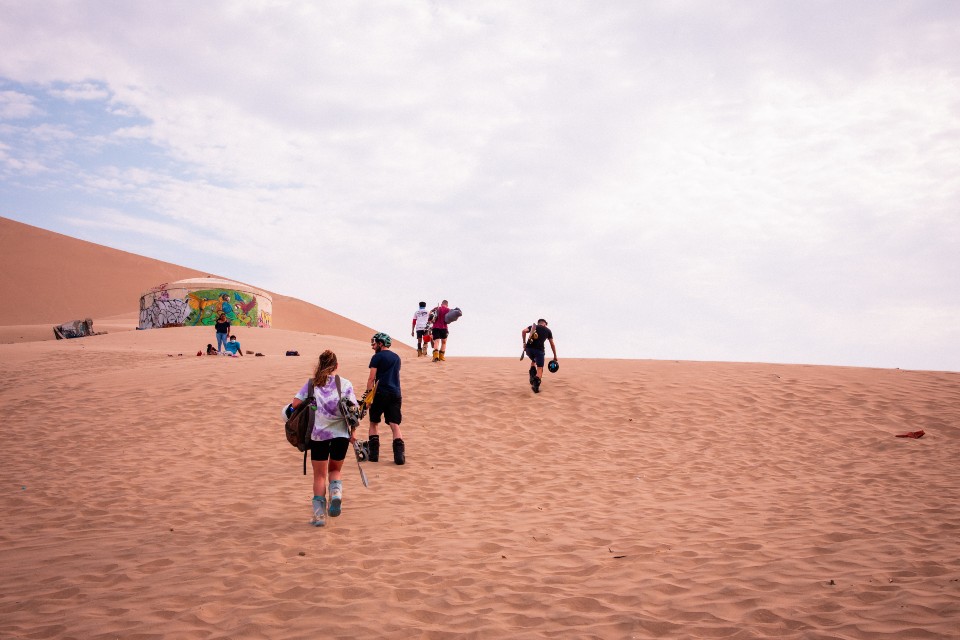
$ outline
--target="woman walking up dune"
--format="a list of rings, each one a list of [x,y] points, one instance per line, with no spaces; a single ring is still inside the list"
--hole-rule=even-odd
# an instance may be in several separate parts
[[[339,403],[341,396],[356,404],[354,389],[350,381],[335,374],[338,368],[337,356],[328,349],[321,354],[312,380],[308,380],[296,395],[292,403],[294,410],[307,399],[311,381],[313,385],[313,395],[316,400],[316,416],[311,438],[310,452],[313,474],[312,525],[325,526],[326,516],[335,517],[340,516],[342,503],[342,488],[341,471],[353,434],[339,410]],[[329,479],[329,511],[326,498]]]

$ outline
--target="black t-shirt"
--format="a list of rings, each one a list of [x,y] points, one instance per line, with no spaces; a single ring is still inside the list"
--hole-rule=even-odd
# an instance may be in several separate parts
[[[372,356],[369,367],[377,370],[376,374],[377,386],[377,394],[383,393],[390,393],[396,396],[401,396],[400,379],[400,375],[401,359],[397,354],[389,350],[384,349]]]
[[[528,341],[528,347],[539,350],[545,350],[545,342],[549,339],[553,339],[552,331],[547,327],[535,325],[535,330],[537,334],[537,339],[531,339],[531,333],[527,333]]]
[[[215,327],[216,333],[228,333],[230,329],[231,324],[228,320],[223,322],[216,322]]]

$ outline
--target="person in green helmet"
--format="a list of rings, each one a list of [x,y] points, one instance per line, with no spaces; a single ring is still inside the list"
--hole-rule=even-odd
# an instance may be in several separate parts
[[[370,391],[376,382],[376,390],[369,411],[370,422],[369,429],[369,462],[379,462],[379,424],[384,418],[392,431],[394,462],[398,465],[405,465],[405,447],[400,427],[402,420],[401,406],[402,398],[400,383],[400,375],[401,361],[399,356],[391,350],[392,340],[388,334],[378,332],[371,339],[371,347],[375,352],[370,361],[366,391]]]

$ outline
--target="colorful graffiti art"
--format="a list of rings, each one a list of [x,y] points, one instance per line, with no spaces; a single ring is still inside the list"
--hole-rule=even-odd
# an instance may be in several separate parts
[[[221,312],[225,314],[232,325],[267,328],[272,325],[272,301],[269,294],[239,287],[231,287],[229,282],[197,282],[187,280],[157,285],[140,298],[140,329],[146,329],[177,326],[213,326]]]
[[[191,309],[189,316],[185,320],[184,324],[190,326],[204,325],[211,326],[215,323],[220,312],[224,313],[233,325],[248,326],[269,326],[269,318],[266,325],[261,323],[256,296],[252,294],[233,290],[219,289],[212,289],[187,293],[186,301]]]

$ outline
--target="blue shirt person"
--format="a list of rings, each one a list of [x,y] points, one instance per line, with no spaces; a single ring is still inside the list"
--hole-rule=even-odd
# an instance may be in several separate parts
[[[224,346],[231,356],[243,356],[241,345],[237,340],[235,335],[231,335],[228,340]]]

